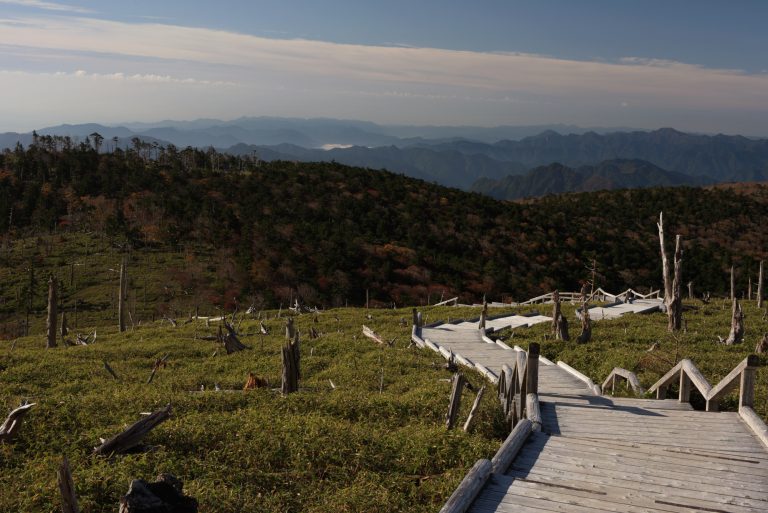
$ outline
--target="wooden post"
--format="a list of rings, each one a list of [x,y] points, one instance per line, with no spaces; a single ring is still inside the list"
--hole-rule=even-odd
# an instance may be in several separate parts
[[[52,275],[51,275],[48,282],[48,294],[47,317],[47,343],[46,348],[53,348],[57,346],[56,342],[57,320],[57,286],[56,281]]]
[[[448,412],[446,416],[446,425],[447,429],[452,429],[455,424],[459,411],[461,399],[461,394],[465,385],[465,377],[460,373],[455,373],[453,377],[453,384],[450,399]]]
[[[739,407],[747,406],[751,408],[754,407],[754,390],[757,366],[759,366],[759,358],[755,355],[749,355],[747,358],[747,367],[742,372],[740,382],[740,386]]]
[[[468,432],[469,428],[481,401],[485,390],[485,386],[482,386],[478,392],[471,408],[468,416],[463,427],[464,432]]]
[[[526,369],[526,392],[537,394],[538,392],[538,375],[539,359],[540,347],[539,343],[532,342],[529,347]]]
[[[124,332],[126,329],[126,325],[125,321],[126,313],[125,298],[127,291],[126,266],[125,257],[120,264],[118,300],[118,312],[119,332]]]
[[[690,402],[691,385],[691,381],[684,370],[685,369],[680,369],[679,394],[679,402]]]
[[[761,259],[759,266],[759,273],[757,289],[757,307],[762,309],[763,303],[763,280],[764,276],[763,271],[763,265],[765,263]]]
[[[57,473],[57,479],[62,501],[62,505],[61,507],[62,513],[79,513],[79,507],[77,497],[76,497],[74,484],[69,465],[68,459],[64,456]]]

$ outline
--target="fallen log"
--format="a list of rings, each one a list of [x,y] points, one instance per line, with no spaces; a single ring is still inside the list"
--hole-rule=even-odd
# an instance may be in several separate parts
[[[123,453],[136,447],[150,431],[169,418],[171,413],[171,405],[170,403],[163,408],[139,420],[131,425],[122,432],[107,440],[97,447],[95,447],[92,454],[97,455],[106,455],[119,453]]]
[[[364,325],[362,327],[362,331],[363,335],[369,338],[370,338],[380,344],[384,345],[385,343],[383,339],[376,332]]]

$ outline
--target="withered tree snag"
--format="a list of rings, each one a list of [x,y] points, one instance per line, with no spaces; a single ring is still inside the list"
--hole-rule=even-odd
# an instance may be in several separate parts
[[[558,331],[558,320],[560,316],[560,298],[559,291],[555,290],[552,295],[553,307],[552,313],[552,317],[551,332],[556,335]]]
[[[53,276],[51,275],[48,282],[48,294],[47,317],[46,328],[47,326],[47,348],[53,348],[57,346],[56,341],[57,319],[57,283]]]
[[[743,313],[742,308],[738,301],[734,299],[732,309],[732,323],[730,332],[728,336],[723,342],[726,345],[732,345],[743,341],[744,333]]]
[[[123,258],[120,266],[119,279],[118,302],[118,314],[119,332],[124,332],[126,329],[126,304],[125,306],[127,291],[126,263],[125,258]]]
[[[137,446],[150,431],[169,418],[171,413],[171,405],[169,404],[163,408],[137,421],[117,435],[105,441],[93,451],[93,455],[106,455],[125,452]]]
[[[668,316],[668,331],[679,331],[682,327],[682,308],[681,291],[680,293],[682,278],[682,246],[680,234],[676,236],[675,252],[673,262],[673,271],[671,271],[665,248],[665,244],[663,224],[663,211],[659,217],[658,228],[662,262],[662,269],[664,285],[665,289],[664,300]]]
[[[577,342],[581,344],[589,342],[591,338],[592,330],[588,304],[586,300],[586,296],[582,296],[581,319],[581,326],[582,330],[580,334],[577,338]]]

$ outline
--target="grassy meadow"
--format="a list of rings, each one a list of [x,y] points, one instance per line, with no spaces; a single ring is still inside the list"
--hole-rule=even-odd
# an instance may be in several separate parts
[[[174,252],[145,249],[133,253],[129,259],[132,284],[128,302],[134,322],[126,333],[117,333],[115,300],[120,249],[104,239],[78,233],[18,241],[0,253],[0,310],[5,320],[5,339],[0,342],[0,419],[24,399],[36,403],[15,441],[0,446],[0,511],[43,512],[59,510],[56,470],[63,455],[68,456],[83,512],[113,512],[134,477],[153,481],[157,473],[173,473],[185,482],[184,491],[199,500],[202,511],[232,512],[247,511],[281,512],[436,511],[479,457],[491,457],[506,434],[494,393],[486,393],[472,432],[444,429],[451,378],[440,355],[409,345],[411,309],[340,308],[294,317],[302,339],[300,392],[284,397],[280,395],[280,348],[284,341],[285,309],[259,312],[271,333],[260,336],[258,315],[243,315],[239,330],[248,349],[228,356],[217,343],[198,338],[216,333],[217,326],[200,320],[183,322],[197,303],[205,316],[220,313],[205,297],[184,292],[183,283],[207,281],[224,296],[225,271],[216,266],[216,253],[180,248]],[[512,346],[540,342],[543,356],[568,363],[600,383],[616,365],[636,372],[644,386],[648,387],[682,358],[691,358],[713,385],[750,353],[768,325],[753,301],[745,301],[746,342],[729,348],[716,343],[717,335],[726,336],[730,326],[730,302],[715,298],[709,305],[686,301],[686,331],[674,335],[667,333],[665,314],[632,315],[611,321],[595,321],[591,343],[552,341],[547,324],[499,333]],[[61,301],[73,334],[97,332],[95,344],[44,349],[44,279],[52,271],[63,285]],[[151,451],[108,457],[90,456],[99,439],[114,436],[145,413],[172,403],[173,415],[145,439]],[[425,322],[478,317],[478,308],[423,307]],[[36,283],[28,336],[11,333],[25,313],[29,261],[34,263]],[[757,377],[756,412],[768,418],[768,372],[761,367]],[[394,343],[383,347],[361,335],[363,323]],[[269,381],[266,389],[241,390],[250,372]],[[551,305],[491,310],[491,314],[538,311],[548,315]],[[146,383],[155,360],[168,354],[168,366],[159,370],[151,384]],[[573,305],[563,305],[574,339],[579,330]],[[465,391],[460,421],[465,419],[475,394]],[[468,372],[469,381],[477,387],[483,383],[478,374]],[[164,313],[179,320],[177,328],[161,319]],[[103,366],[106,360],[120,378],[115,381]],[[311,327],[321,334],[316,340],[308,337]],[[734,408],[734,395],[721,408]],[[659,349],[647,351],[657,341]]]

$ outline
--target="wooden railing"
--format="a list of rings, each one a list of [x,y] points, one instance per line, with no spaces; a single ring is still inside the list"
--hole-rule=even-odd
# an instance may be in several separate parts
[[[602,301],[626,301],[627,297],[631,294],[633,298],[640,299],[660,299],[660,291],[652,291],[647,294],[642,294],[630,288],[625,291],[618,294],[613,294],[606,291],[599,287],[589,295],[587,299],[588,302],[597,300]],[[553,295],[553,291],[530,299],[520,304],[523,305],[543,303],[552,301]],[[559,292],[561,301],[578,302],[583,298],[581,292]]]
[[[504,363],[498,382],[498,393],[505,415],[512,420],[515,426],[491,460],[481,459],[476,462],[441,509],[439,513],[465,513],[469,508],[492,474],[502,474],[506,472],[529,436],[534,431],[540,431],[542,423],[538,397],[538,382],[539,344],[531,343],[528,352],[516,351],[517,358],[513,368]]]
[[[721,400],[729,392],[738,386],[740,390],[739,399],[739,409],[743,406],[753,407],[755,376],[759,361],[757,355],[750,355],[740,363],[713,388],[691,360],[683,359],[653,385],[649,388],[648,393],[656,393],[657,399],[666,399],[668,387],[675,382],[679,383],[678,398],[680,402],[690,402],[691,384],[699,391],[706,401],[706,411],[717,411]]]
[[[541,417],[538,398],[538,372],[540,347],[538,343],[531,343],[527,353],[522,351],[516,352],[516,361],[512,368],[506,362],[502,367],[498,383],[498,394],[504,415],[510,420],[512,426],[516,425],[520,419],[528,418],[533,424],[533,430],[541,431]]]
[[[611,395],[615,394],[616,381],[624,381],[627,383],[627,387],[632,389],[637,396],[642,396],[645,394],[645,390],[641,385],[636,375],[632,372],[622,368],[613,368],[613,370],[603,383],[601,387],[602,393],[606,394],[606,389],[610,384],[611,388]]]

